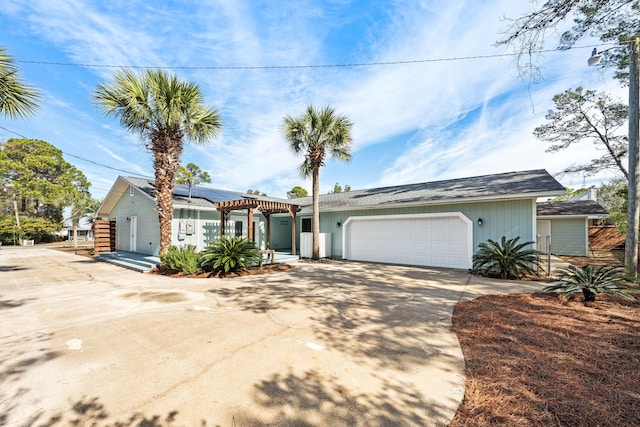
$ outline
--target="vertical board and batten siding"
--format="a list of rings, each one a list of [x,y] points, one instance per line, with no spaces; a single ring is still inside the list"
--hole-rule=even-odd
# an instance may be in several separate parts
[[[271,220],[270,237],[271,249],[278,250],[290,250],[292,241],[292,231],[291,227],[292,219],[290,215],[286,213],[286,216],[282,215],[272,215]]]
[[[176,208],[174,212],[172,223],[172,245],[179,246],[195,245],[198,251],[204,250],[209,244],[220,236],[220,212],[207,210],[200,211],[193,209],[184,209]],[[234,236],[235,224],[236,221],[242,221],[243,225],[242,230],[243,237],[248,237],[248,221],[246,214],[242,215],[238,213],[232,212],[228,215],[225,230],[226,236]],[[254,212],[253,219],[256,226],[256,243],[260,249],[264,249],[266,236],[265,221],[263,216]],[[181,217],[181,209],[182,211],[182,221],[192,220],[194,225],[193,234],[181,236],[183,239],[178,239]]]
[[[557,255],[580,256],[587,256],[588,248],[587,237],[587,218],[565,218],[559,219],[553,218],[551,221],[551,253]]]
[[[177,208],[173,210],[172,229],[172,235],[171,240],[173,246],[184,246],[191,245],[195,246],[199,252],[204,249],[209,241],[219,237],[219,222],[220,214],[215,211],[201,211],[194,209]],[[193,233],[189,235],[185,234],[181,239],[178,238],[180,225],[180,221],[193,221]]]
[[[158,215],[155,209],[155,202],[136,188],[131,196],[128,188],[110,212],[110,219],[116,219],[116,251],[130,251],[130,230],[131,222],[126,219],[133,216],[137,216],[136,252],[147,255],[153,255],[157,256],[159,252],[159,224]]]
[[[477,252],[478,244],[489,239],[500,240],[503,235],[509,238],[520,237],[520,241],[535,241],[534,230],[534,217],[535,199],[512,200],[468,203],[456,203],[415,207],[359,210],[350,210],[320,213],[320,233],[332,233],[332,256],[342,257],[342,227],[337,226],[338,221],[342,225],[349,217],[356,216],[391,215],[429,213],[461,212],[473,222],[473,253]],[[298,215],[297,229],[299,234],[301,228],[301,219],[311,217],[311,212]],[[478,218],[482,218],[483,226],[478,226]]]

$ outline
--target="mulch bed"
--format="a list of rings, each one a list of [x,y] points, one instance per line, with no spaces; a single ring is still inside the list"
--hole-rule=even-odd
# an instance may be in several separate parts
[[[598,266],[608,265],[613,266],[624,266],[624,251],[610,250],[589,250],[589,256],[585,257],[573,256],[557,256],[562,260],[579,267],[589,264],[589,265]]]
[[[640,301],[629,301],[615,295],[598,295],[595,303],[562,300],[556,294],[484,296],[474,300],[457,304],[453,318],[453,329],[459,338],[465,358],[467,382],[464,400],[450,426],[508,425],[513,426],[625,426],[640,425]]]
[[[268,264],[260,267],[250,267],[246,270],[240,270],[236,272],[231,272],[227,273],[219,272],[212,273],[210,272],[186,275],[181,272],[177,272],[165,269],[161,267],[152,271],[152,273],[158,274],[171,277],[182,278],[231,278],[264,274],[277,271],[284,271],[293,268],[293,266],[288,264]]]
[[[71,247],[66,246],[64,247],[53,247],[49,248],[59,251],[69,253],[73,253],[73,254],[91,258],[93,256],[92,251],[93,253],[93,246],[89,247],[85,246]]]

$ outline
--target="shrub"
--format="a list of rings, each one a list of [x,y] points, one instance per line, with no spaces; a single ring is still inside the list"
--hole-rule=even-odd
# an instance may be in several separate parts
[[[160,255],[161,262],[161,266],[169,270],[181,272],[187,275],[194,274],[199,272],[198,260],[199,256],[194,245],[188,245],[179,247],[174,246],[170,246],[167,253]]]
[[[598,293],[609,293],[616,294],[628,299],[636,299],[628,292],[638,292],[624,284],[624,271],[622,267],[603,266],[596,268],[590,265],[586,265],[581,268],[571,265],[554,271],[558,278],[558,281],[551,285],[544,288],[545,292],[561,291],[564,295],[568,295],[582,292],[585,302],[594,301]]]
[[[503,279],[517,279],[526,274],[533,274],[537,275],[537,267],[539,267],[539,251],[528,248],[535,243],[531,241],[518,244],[519,237],[507,240],[504,235],[499,243],[490,239],[486,242],[480,243],[478,252],[473,257],[473,268],[479,270],[484,276],[497,276]]]
[[[205,271],[222,271],[225,273],[234,272],[240,269],[247,269],[248,264],[260,262],[261,256],[254,242],[244,238],[235,237],[222,236],[210,244],[202,253],[199,262],[200,268]]]

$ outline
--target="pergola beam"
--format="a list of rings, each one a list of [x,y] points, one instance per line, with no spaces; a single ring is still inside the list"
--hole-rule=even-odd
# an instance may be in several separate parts
[[[248,239],[252,240],[253,223],[252,219],[253,215],[253,210],[259,210],[264,216],[267,222],[266,227],[266,242],[267,248],[270,248],[270,218],[272,214],[283,213],[289,213],[292,218],[292,254],[296,256],[296,213],[301,210],[299,205],[283,202],[243,198],[243,199],[218,202],[214,203],[216,207],[221,213],[221,235],[224,235],[225,227],[225,222],[229,212],[236,210],[248,210]]]

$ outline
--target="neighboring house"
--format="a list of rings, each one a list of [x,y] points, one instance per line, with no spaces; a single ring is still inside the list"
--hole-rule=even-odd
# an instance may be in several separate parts
[[[93,235],[92,220],[86,217],[82,217],[79,221],[77,229],[78,234],[77,238],[79,242],[86,241],[93,241]],[[69,223],[72,221],[68,221],[65,223],[67,231],[66,235],[69,239],[69,241],[73,241],[76,237],[74,234],[74,229],[72,224]]]
[[[597,189],[595,186],[591,186],[580,193],[566,200],[576,201],[579,200],[590,200],[597,201]]]
[[[481,242],[491,239],[520,237],[522,241],[536,241],[536,199],[564,194],[565,188],[543,169],[361,190],[320,195],[320,232],[327,236],[327,255],[343,259],[466,269],[471,267],[472,256]],[[98,211],[100,218],[116,220],[116,249],[157,255],[159,244],[159,224],[155,208],[153,180],[119,177]],[[174,194],[173,245],[195,244],[200,250],[220,235],[220,213],[215,208],[223,202],[249,198],[237,192],[194,187],[192,199],[188,200],[186,187],[177,185]],[[312,197],[289,200],[257,197],[277,203],[294,203],[302,207],[293,228],[290,214],[274,214],[270,216],[269,244],[267,244],[265,216],[257,212],[253,217],[256,240],[261,248],[268,247],[281,250],[291,249],[292,229],[296,230],[295,242],[300,242],[301,233],[309,233],[311,229]],[[247,211],[231,211],[225,222],[225,234],[235,234],[247,237]]]
[[[587,256],[589,247],[589,221],[606,217],[609,213],[594,200],[581,199],[553,202],[543,202],[537,204],[537,235],[542,236],[550,236],[551,253],[555,255]],[[542,251],[544,248],[539,247]]]
[[[84,217],[80,219],[77,230],[78,232],[78,242],[87,241],[93,241],[94,237],[93,230],[93,224],[91,218]],[[68,219],[63,222],[63,229],[54,233],[57,236],[62,239],[67,239],[72,242],[75,239],[72,221]]]

